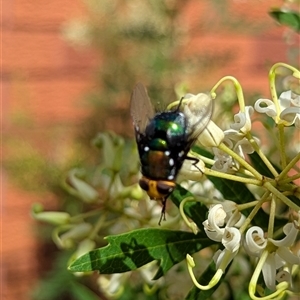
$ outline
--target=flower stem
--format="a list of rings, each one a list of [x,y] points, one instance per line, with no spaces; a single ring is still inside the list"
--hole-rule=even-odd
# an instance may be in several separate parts
[[[252,173],[254,177],[255,177],[259,180],[262,181],[263,178],[261,174],[257,171],[247,162],[241,157],[229,148],[223,143],[222,143],[217,147],[221,150],[227,153],[231,156],[237,161],[244,167]]]
[[[287,164],[286,162],[285,145],[284,126],[283,124],[282,124],[278,124],[279,142],[279,150],[280,154],[281,162],[282,169],[285,169]]]
[[[250,132],[249,131],[246,135],[247,138],[254,149],[257,153],[268,168],[273,175],[274,177],[278,176],[278,173],[271,163],[261,150],[257,143],[256,142],[253,138]]]
[[[211,176],[228,179],[229,180],[240,182],[248,184],[252,184],[254,185],[261,186],[262,184],[263,183],[259,180],[251,178],[243,177],[238,176],[230,174],[217,171],[209,169],[210,168],[205,168],[204,174],[210,176]]]
[[[261,207],[263,203],[267,201],[270,194],[270,192],[268,191],[266,191],[259,201],[257,203],[240,228],[240,232],[243,233],[251,222],[254,217],[258,211]]]
[[[223,273],[222,269],[219,268],[216,272],[212,279],[210,281],[208,285],[204,285],[206,286],[200,284],[195,277],[194,272],[193,274],[193,269],[195,266],[195,264],[193,259],[188,253],[186,257],[187,262],[188,270],[191,278],[195,286],[199,289],[204,290],[208,290],[215,286],[219,281],[221,278],[223,274]]]
[[[276,201],[275,196],[273,196],[271,202],[269,215],[268,232],[268,238],[272,238],[273,237],[274,227],[275,216],[276,208]]]
[[[257,264],[254,272],[251,278],[248,289],[250,298],[254,300],[262,300],[279,299],[281,298],[277,296],[283,296],[284,291],[285,292],[289,285],[287,282],[282,282],[275,287],[277,288],[275,292],[267,296],[263,297],[259,297],[255,296],[256,288],[258,279],[260,274],[269,254],[268,250],[266,249],[265,249],[259,259],[258,264]]]
[[[223,82],[227,80],[231,80],[233,82],[236,92],[239,104],[240,110],[241,112],[245,112],[245,104],[242,87],[238,80],[235,77],[231,76],[225,76],[218,81],[211,90],[210,93],[213,99],[217,98],[216,97],[216,90]]]
[[[290,164],[286,165],[282,172],[281,172],[277,178],[277,181],[279,181],[284,178],[287,174],[295,165],[300,159],[300,152],[288,163]],[[300,175],[298,174],[300,173],[296,174],[296,175]]]
[[[264,185],[265,189],[266,188],[278,198],[288,206],[292,209],[296,211],[299,211],[300,209],[300,207],[293,202],[288,198],[285,196],[279,191],[269,182],[265,182]]]
[[[198,229],[197,225],[193,222],[190,222],[186,216],[185,212],[184,211],[184,206],[186,202],[194,201],[198,202],[197,201],[194,197],[187,197],[180,203],[179,208],[180,214],[182,218],[188,227],[192,230],[194,234],[196,234],[198,233]]]

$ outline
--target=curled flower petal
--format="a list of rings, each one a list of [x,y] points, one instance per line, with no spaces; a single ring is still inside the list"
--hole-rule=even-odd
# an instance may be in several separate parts
[[[227,250],[234,252],[238,250],[240,245],[241,235],[240,231],[237,228],[233,227],[226,227],[225,230],[222,240],[222,243]]]
[[[223,159],[220,158],[216,159],[216,160],[213,166],[212,165],[212,170],[214,170],[225,173],[231,173],[233,172],[232,169],[233,162],[232,157],[229,156],[224,159],[225,157],[224,155]]]
[[[286,235],[287,236],[280,240],[269,239],[275,246],[280,247],[287,247],[291,246],[294,242],[296,238],[299,231],[297,228],[296,222],[292,223],[290,223],[286,224],[283,228],[283,231]]]
[[[279,100],[280,108],[281,106],[281,111],[285,109],[286,108],[290,107],[291,102],[292,98],[292,92],[290,91],[286,91],[281,93],[278,100]]]
[[[208,221],[214,230],[217,230],[221,228],[218,226],[224,226],[225,219],[226,217],[226,213],[222,205],[220,204],[216,204],[210,208],[208,216]]]
[[[222,239],[225,229],[220,229],[217,231],[212,230],[212,229],[209,225],[208,221],[207,220],[202,223],[204,227],[205,232],[209,239],[214,240],[212,241],[220,242]]]
[[[295,123],[296,119],[296,118],[300,118],[300,107],[290,107],[283,110],[280,115],[280,119],[281,119],[288,122],[291,125]]]
[[[243,153],[250,154],[254,152],[254,150],[252,146],[248,140],[249,139],[243,138],[242,140],[238,141],[233,149],[235,152],[239,152]]]
[[[254,107],[257,112],[261,113],[265,113],[269,116],[271,117],[275,117],[277,115],[275,106],[273,102],[271,100],[267,99],[260,99],[256,101]],[[261,104],[264,104],[266,107],[261,106]]]
[[[239,113],[234,115],[234,121],[235,123],[230,125],[231,128],[235,130],[239,131],[245,134],[251,130],[251,120],[250,116],[252,115],[254,111],[253,107],[249,106],[246,106],[245,108],[245,112],[239,112]]]
[[[223,266],[223,270],[227,269],[226,268],[232,260],[236,255],[238,253],[237,251],[233,252],[230,251],[228,256],[228,250],[226,249],[222,250],[224,251],[219,250],[214,254],[213,259],[216,265],[216,267],[218,270],[222,262],[223,264],[224,262],[224,256],[227,260]]]
[[[235,141],[238,141],[242,139],[244,136],[244,134],[240,133],[240,132],[233,129],[229,129],[225,131],[224,132],[225,135],[224,142],[226,141],[227,143],[228,139]],[[231,146],[230,148],[232,148]]]
[[[292,265],[300,265],[300,257],[294,254],[286,247],[279,247],[276,252],[281,259],[286,262]]]
[[[265,248],[267,244],[267,240],[264,237],[264,232],[261,228],[257,226],[252,226],[254,227],[249,228],[246,234],[245,239],[245,247],[249,254],[255,256],[259,255],[261,251]]]

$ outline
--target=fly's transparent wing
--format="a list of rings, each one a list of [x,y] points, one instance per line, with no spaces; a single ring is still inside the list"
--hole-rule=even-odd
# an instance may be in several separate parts
[[[198,94],[196,97],[194,96],[189,99],[189,95],[186,95],[184,99],[188,99],[186,105],[184,105],[183,112],[186,116],[188,121],[188,125],[189,137],[192,139],[196,139],[205,128],[208,124],[212,116],[213,110],[213,102],[210,96],[203,94]]]
[[[134,89],[131,96],[131,106],[130,108],[131,114],[135,128],[135,130],[140,132],[143,133],[150,119],[152,119],[155,113],[152,105],[147,93],[147,91],[143,84],[139,83],[138,82]]]

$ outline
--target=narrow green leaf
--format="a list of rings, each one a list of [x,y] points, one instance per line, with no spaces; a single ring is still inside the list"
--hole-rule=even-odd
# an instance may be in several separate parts
[[[288,11],[280,9],[275,9],[269,12],[269,13],[271,17],[272,17],[278,22],[282,25],[288,26],[289,27],[295,31],[298,32],[300,32],[300,16],[298,12],[294,11]]]
[[[158,279],[162,276],[174,265],[185,259],[187,253],[192,254],[206,247],[210,246],[214,242],[208,239],[205,234],[201,233],[195,235],[189,232],[164,230],[155,228],[150,229],[139,229],[131,232],[113,236],[106,237],[109,244],[105,247],[94,250],[80,257],[69,266],[69,270],[73,272],[84,272],[96,270],[103,274],[121,273],[136,269],[156,259],[159,263],[159,267],[154,279]]]
[[[87,287],[84,285],[78,282],[72,281],[74,282],[70,282],[70,294],[72,295],[72,299],[75,300],[97,300],[99,299],[98,295],[97,295]]]

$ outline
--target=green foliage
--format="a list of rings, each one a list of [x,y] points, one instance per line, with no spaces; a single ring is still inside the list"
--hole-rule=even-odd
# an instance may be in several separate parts
[[[294,30],[294,31],[299,33],[300,31],[300,16],[299,12],[295,11],[288,11],[285,9],[274,9],[269,12],[269,14],[280,24],[286,26]]]
[[[71,264],[69,269],[74,272],[84,272],[98,270],[102,274],[109,274],[126,272],[131,270],[135,270],[144,265],[155,260],[159,260],[159,268],[153,279],[157,279],[164,275],[170,268],[185,258],[187,253],[194,253],[212,244],[212,241],[207,238],[203,233],[196,235],[189,232],[175,231],[156,229],[138,229],[125,234],[105,237],[109,243],[108,246],[92,251],[84,255]]]

